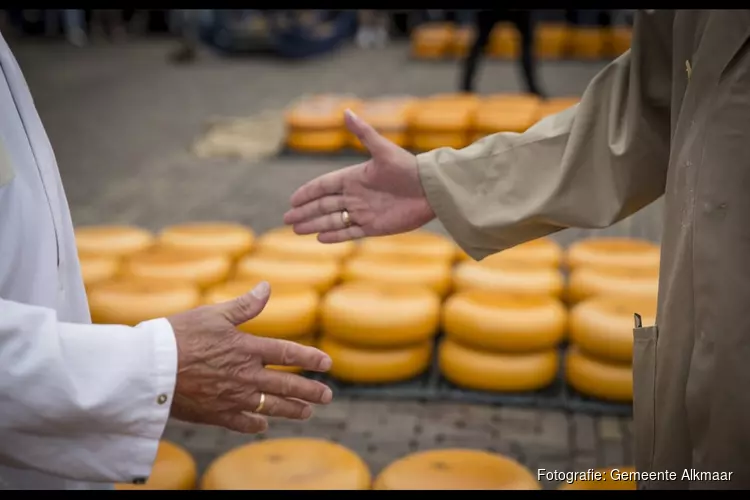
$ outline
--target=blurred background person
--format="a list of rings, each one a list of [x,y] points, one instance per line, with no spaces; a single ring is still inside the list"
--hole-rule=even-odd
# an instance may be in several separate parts
[[[358,10],[358,26],[356,36],[356,42],[359,47],[364,48],[381,48],[385,46],[389,39],[389,31],[390,21],[389,12],[384,10]]]

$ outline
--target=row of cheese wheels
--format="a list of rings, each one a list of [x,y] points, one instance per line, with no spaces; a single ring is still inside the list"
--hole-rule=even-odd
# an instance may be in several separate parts
[[[211,463],[199,483],[196,462],[189,452],[180,446],[167,441],[160,443],[151,476],[144,485],[116,484],[117,490],[190,490],[199,487],[203,490],[507,490],[539,490],[542,486],[533,473],[515,460],[498,454],[469,449],[441,449],[418,452],[401,458],[392,463],[373,479],[371,471],[363,459],[351,450],[339,444],[324,440],[308,438],[281,438],[247,444],[231,450]],[[612,469],[595,470],[599,475],[590,474],[591,480],[583,479],[561,485],[559,489],[573,489],[580,490],[635,489],[635,483],[631,478],[633,467],[620,467],[618,476],[612,482],[601,478],[611,476]]]
[[[328,94],[318,95],[302,100],[291,107],[286,115],[287,145],[290,149],[300,152],[335,152],[351,147],[360,151],[364,149],[360,141],[345,128],[344,111],[349,108],[387,139],[404,148],[416,151],[426,151],[441,147],[463,148],[488,135],[500,132],[523,132],[543,118],[560,112],[578,103],[579,97],[565,97],[542,100],[536,96],[523,94],[500,94],[483,97],[473,94],[439,94],[419,99],[407,96],[386,96],[361,101],[353,96]]]
[[[629,49],[633,32],[630,27],[622,26],[611,28],[589,27],[571,27],[564,24],[544,23],[536,27],[534,48],[537,58],[551,60],[569,57],[587,60],[618,57]],[[472,26],[458,26],[451,23],[435,22],[422,24],[414,30],[411,37],[412,55],[420,59],[440,59],[452,57],[466,57],[474,42],[477,30]],[[519,56],[521,49],[520,34],[512,23],[498,23],[492,31],[487,49],[489,56],[513,60]]]

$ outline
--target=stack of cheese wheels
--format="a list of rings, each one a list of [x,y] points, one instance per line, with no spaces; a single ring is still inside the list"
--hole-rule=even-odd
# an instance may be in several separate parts
[[[302,102],[294,106],[286,115],[287,133],[287,144],[289,148],[301,152],[334,152],[345,148],[348,142],[348,134],[345,128],[344,117],[344,111],[354,106],[358,102],[354,98],[349,96],[321,95]]]
[[[632,37],[632,28],[625,26],[620,26],[612,29],[609,35],[609,56],[615,58],[625,53],[630,48]]]
[[[606,33],[602,28],[596,27],[578,27],[571,30],[570,43],[570,50],[573,57],[583,60],[593,60],[600,59],[604,56]]]
[[[492,291],[561,297],[564,290],[564,277],[559,267],[562,256],[562,250],[557,243],[550,239],[538,239],[487,257],[481,261],[464,260],[457,265],[454,271],[453,282],[456,290],[479,289]]]
[[[208,468],[201,481],[201,489],[207,490],[371,490],[372,477],[368,467],[360,457],[350,450],[338,444],[318,439],[302,438],[284,438],[267,440],[249,444],[234,449],[216,459]]]
[[[454,36],[455,27],[450,23],[437,22],[435,23],[426,23],[415,28],[412,33],[411,38],[411,49],[413,57],[421,59],[440,59],[446,57],[450,52]]]
[[[477,35],[476,30],[471,24],[466,26],[461,26],[455,30],[450,52],[453,57],[462,58],[467,56],[472,47]]]
[[[151,247],[155,240],[153,234],[146,230],[131,226],[84,226],[75,229],[76,242],[84,285],[88,289],[97,284],[117,277],[121,267],[122,259]]]
[[[132,279],[122,279],[100,283],[89,292],[89,305],[91,310],[92,322],[102,324],[123,324],[133,326],[147,320],[168,316],[188,310],[201,305],[201,294],[199,288],[193,284],[175,281],[167,281]]]
[[[516,295],[475,289],[456,293],[447,300],[444,307],[442,323],[446,338],[440,346],[439,359],[441,372],[448,381],[468,389],[498,392],[523,392],[540,390],[550,385],[557,376],[559,364],[558,348],[565,335],[567,316],[566,309],[558,299],[543,295]]]
[[[404,457],[390,464],[379,474],[374,483],[373,489],[380,490],[540,490],[541,485],[535,478],[531,471],[512,459],[501,455],[478,450],[464,449],[441,449],[420,452]]]
[[[305,345],[315,345],[315,337],[318,327],[318,317],[320,301],[320,295],[312,286],[292,285],[283,282],[277,283],[271,282],[271,296],[263,310],[258,316],[238,326],[238,330],[260,336],[290,340]],[[207,304],[215,304],[230,301],[252,290],[261,280],[233,280],[217,286],[208,291],[204,299]],[[269,366],[271,368],[294,372],[302,371],[299,367],[291,367]]]
[[[570,30],[565,24],[559,23],[542,23],[537,27],[535,35],[535,51],[538,58],[548,60],[557,60],[565,57],[570,37]]]
[[[259,280],[264,279],[273,284],[287,285],[313,289],[319,293],[324,293],[334,286],[339,278],[341,265],[336,259],[324,259],[306,258],[298,256],[288,256],[270,253],[249,254],[238,261],[236,268],[236,278],[244,280]]]
[[[570,317],[570,339],[571,343],[566,360],[566,378],[569,385],[581,393],[594,398],[619,402],[632,402],[632,362],[634,314],[640,314],[645,327],[656,323],[656,299],[639,299],[605,295],[592,298],[580,303],[572,309]]]
[[[414,106],[410,123],[411,137],[410,141],[413,149],[417,151],[427,151],[442,147],[450,147],[456,149],[460,149],[469,145],[472,137],[473,120],[480,101],[476,96],[448,95],[423,100]]]
[[[542,102],[538,109],[538,115],[537,119],[540,120],[547,117],[569,109],[579,103],[580,98],[555,98]]]
[[[434,337],[439,326],[440,310],[440,296],[430,289],[406,283],[399,285],[387,285],[363,282],[342,284],[330,291],[324,299],[321,311],[321,330],[323,334],[319,347],[331,357],[333,363],[329,374],[347,383],[372,384],[391,383],[410,379],[424,372],[430,365]]]
[[[167,227],[160,233],[158,241],[160,247],[193,253],[224,255],[233,260],[250,251],[253,245],[255,237],[254,233],[251,229],[239,224],[227,223],[191,223]]]
[[[568,266],[571,270],[567,298],[572,303],[576,303],[587,298],[599,295],[615,295],[627,297],[640,297],[656,299],[658,288],[658,280],[660,257],[660,249],[658,245],[648,241],[626,238],[592,238],[579,241],[569,247],[566,260]]]
[[[474,123],[474,140],[499,132],[523,132],[536,122],[540,101],[536,96],[518,95],[497,95],[484,99],[476,112]]]
[[[410,97],[384,97],[378,99],[370,100],[358,105],[354,110],[358,116],[380,133],[384,137],[400,147],[409,148],[409,137],[408,128],[416,100]],[[358,139],[352,133],[351,137],[351,146],[360,151],[364,151],[364,147]]]
[[[490,36],[489,45],[489,54],[493,57],[505,59],[513,59],[517,58],[520,51],[520,35],[514,25],[510,23],[503,22],[496,25]]]
[[[558,487],[559,490],[637,490],[637,481],[634,479],[636,470],[633,466],[620,466],[622,467],[601,468],[593,470],[594,474],[589,478],[583,479],[579,479],[569,483],[564,483]]]
[[[256,244],[256,253],[260,255],[273,255],[288,258],[295,258],[307,260],[333,260],[340,261],[350,256],[356,249],[356,244],[352,241],[334,244],[328,244],[320,243],[315,234],[305,235],[297,235],[290,226],[273,229],[261,235]]]
[[[115,490],[194,490],[197,482],[197,466],[194,459],[187,450],[173,443],[166,441],[161,441],[158,448],[156,457],[151,474],[145,484],[140,485],[124,483],[115,484]]]
[[[134,255],[128,258],[122,270],[123,276],[150,282],[163,282],[172,281],[190,283],[204,289],[225,281],[229,276],[232,266],[232,260],[227,255],[194,252],[158,246]]]

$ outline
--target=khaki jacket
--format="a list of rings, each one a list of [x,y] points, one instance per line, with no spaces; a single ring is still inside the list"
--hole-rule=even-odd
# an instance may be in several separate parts
[[[614,61],[592,80],[577,107],[543,120],[523,134],[504,133],[490,136],[460,151],[444,148],[418,156],[420,174],[427,197],[441,222],[463,248],[476,259],[568,227],[605,228],[665,195],[665,205],[657,325],[634,330],[634,414],[637,471],[676,472],[677,480],[654,479],[640,484],[646,489],[725,489],[750,488],[750,10],[639,11],[636,17],[631,51]],[[685,472],[732,472],[730,481],[708,481]]]

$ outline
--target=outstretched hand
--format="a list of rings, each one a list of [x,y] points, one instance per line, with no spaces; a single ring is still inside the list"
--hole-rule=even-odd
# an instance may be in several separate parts
[[[292,227],[297,234],[318,234],[319,241],[326,243],[336,243],[371,236],[380,236],[401,233],[419,228],[435,217],[422,188],[418,172],[416,156],[384,138],[375,129],[348,110],[345,115],[346,126],[360,141],[370,153],[371,159],[362,163],[320,176],[301,187],[291,197],[292,208],[284,215],[284,222]]]

